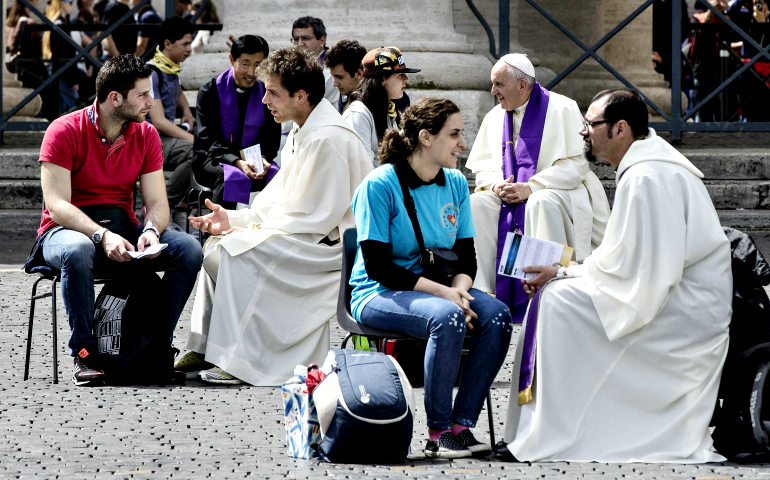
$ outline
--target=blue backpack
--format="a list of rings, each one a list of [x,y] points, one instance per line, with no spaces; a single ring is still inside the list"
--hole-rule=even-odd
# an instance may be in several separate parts
[[[330,353],[333,358],[331,371],[312,393],[318,416],[322,438],[318,451],[321,460],[338,463],[399,463],[408,456],[413,433],[414,399],[412,388],[402,369],[393,358],[382,353],[353,350],[334,349]]]

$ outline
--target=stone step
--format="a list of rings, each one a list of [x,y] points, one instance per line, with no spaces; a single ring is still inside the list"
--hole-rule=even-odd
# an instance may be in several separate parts
[[[684,149],[680,150],[695,166],[703,172],[706,180],[757,180],[770,179],[770,149],[750,149],[731,150],[723,149]],[[606,162],[592,162],[591,167],[600,179],[615,180],[615,173],[613,167]]]
[[[770,209],[770,180],[705,180],[704,182],[714,204],[717,209],[733,210],[738,209],[750,210],[757,209]],[[616,186],[614,180],[602,180],[610,205],[612,205]]]
[[[705,180],[704,182],[717,209],[743,209],[747,210],[758,209],[770,209],[770,180]],[[35,209],[40,207],[42,200],[42,192],[39,180],[6,180],[0,180],[0,204],[9,209]],[[610,204],[612,204],[616,186],[614,180],[602,180]]]

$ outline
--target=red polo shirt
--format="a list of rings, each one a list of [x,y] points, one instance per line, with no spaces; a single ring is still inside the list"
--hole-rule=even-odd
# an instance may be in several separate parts
[[[71,171],[71,203],[77,207],[92,205],[117,206],[125,209],[132,223],[140,224],[133,210],[133,194],[137,179],[142,175],[160,170],[163,166],[162,149],[159,135],[155,127],[146,122],[138,123],[129,121],[113,145],[98,127],[96,121],[98,117],[95,101],[93,105],[54,120],[46,131],[41,148],[39,162],[50,162]],[[46,206],[38,235],[57,225],[51,218]]]

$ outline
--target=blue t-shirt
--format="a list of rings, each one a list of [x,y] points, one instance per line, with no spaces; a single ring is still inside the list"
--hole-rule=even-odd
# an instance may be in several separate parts
[[[180,89],[180,85],[179,76],[153,70],[151,74],[151,94],[154,100],[158,100],[162,103],[164,114],[167,120],[173,123],[176,117],[176,112]],[[158,72],[163,76],[163,81],[159,92],[159,81]],[[152,123],[151,119],[148,115],[147,120]]]
[[[396,264],[418,274],[422,272],[419,249],[413,227],[405,206],[403,196],[397,175],[392,165],[387,164],[377,168],[368,175],[356,190],[352,202],[357,228],[358,251],[351,275],[350,284],[353,288],[351,299],[351,310],[355,319],[360,322],[360,314],[370,299],[389,289],[368,277],[359,244],[368,239],[390,244],[392,261]],[[437,248],[452,249],[456,239],[475,237],[471,213],[467,180],[459,170],[444,168],[445,185],[434,183],[409,190],[415,202],[418,220],[426,248]]]

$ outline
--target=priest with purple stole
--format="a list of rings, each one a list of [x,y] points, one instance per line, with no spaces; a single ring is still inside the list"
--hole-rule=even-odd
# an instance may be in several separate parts
[[[535,81],[535,69],[525,54],[507,54],[491,70],[492,93],[501,102],[485,116],[466,164],[476,177],[475,193],[471,195],[472,214],[477,235],[475,242],[478,266],[474,288],[493,294],[511,308],[514,322],[522,322],[528,298],[519,280],[496,274],[507,233],[516,231],[536,238],[553,241],[573,247],[578,261],[588,256],[601,242],[610,210],[602,184],[592,171],[583,155],[583,140],[578,133],[584,120],[575,101],[545,89]]]
[[[213,189],[213,202],[221,205],[227,209],[235,209],[237,203],[249,203],[250,192],[261,191],[279,169],[279,165],[271,161],[276,157],[280,141],[280,126],[273,121],[270,112],[262,102],[265,91],[265,85],[257,80],[256,69],[269,53],[268,43],[262,38],[252,35],[243,35],[233,42],[229,58],[232,67],[206,83],[199,90],[197,101],[193,172],[198,183]],[[256,166],[242,159],[241,150],[256,145],[260,146],[263,171],[259,173]]]

